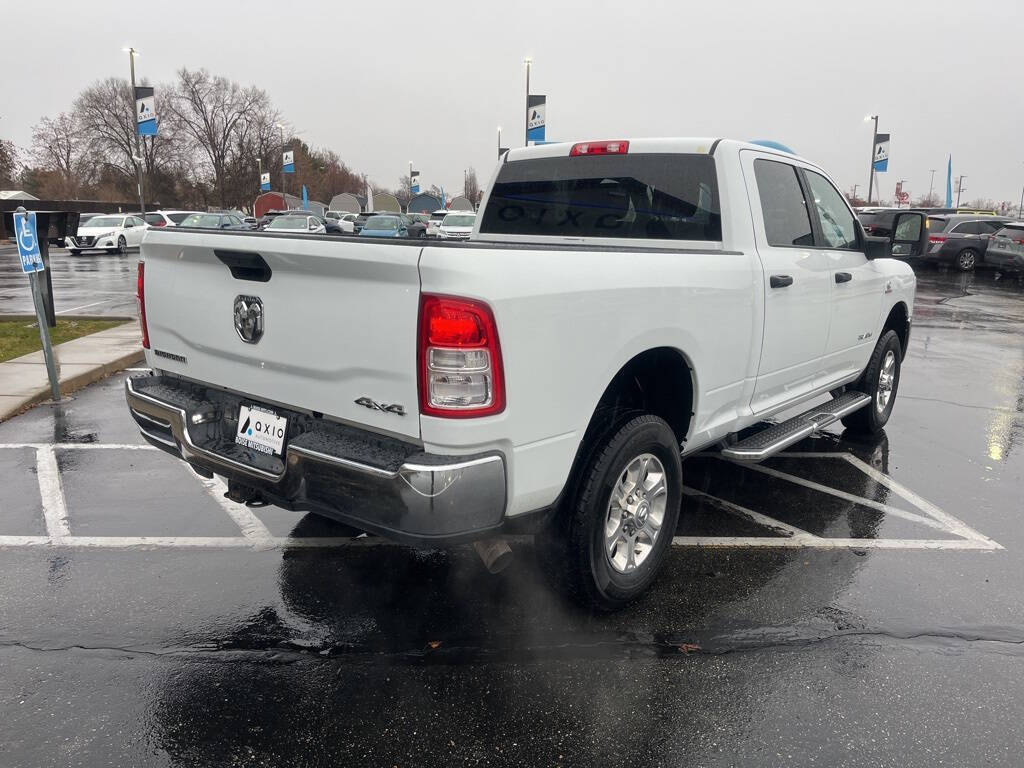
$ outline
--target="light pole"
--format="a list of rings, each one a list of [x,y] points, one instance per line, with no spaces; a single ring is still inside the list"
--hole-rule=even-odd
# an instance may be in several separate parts
[[[258,171],[260,181],[259,186],[259,191],[262,192],[262,159],[259,157],[257,157]]]
[[[121,49],[129,54],[130,65],[131,97],[133,120],[135,124],[135,155],[133,159],[136,169],[138,194],[141,214],[145,216],[145,207],[143,189],[143,180],[141,142],[138,130],[138,116],[135,112],[136,108],[136,88],[134,58],[139,52],[132,47]]]
[[[409,186],[410,204],[413,194],[413,182],[412,178],[413,166],[413,162],[411,159],[409,162]]]
[[[903,186],[907,179],[899,179],[898,186],[900,193],[904,192]],[[903,207],[902,206],[900,201],[897,197],[897,208]]]
[[[287,201],[285,200],[286,188],[286,174],[284,170],[284,159],[283,155],[285,146],[285,140],[284,125],[280,123],[276,123],[276,127],[279,129],[281,137],[281,148],[282,160],[281,181],[282,199],[287,209]]]
[[[870,205],[872,201],[873,186],[875,169],[874,168],[874,152],[877,140],[878,114],[865,116],[865,121],[873,120],[874,122],[871,156],[871,160],[869,182],[869,187],[867,203]]]
[[[858,184],[854,184],[852,192],[853,203],[856,204],[857,198],[857,190],[860,186]]]
[[[497,154],[499,161],[501,157],[501,130],[502,132],[501,126],[497,126]]]
[[[1024,217],[1024,188],[1022,188],[1021,200],[1018,213],[1018,221]],[[1024,161],[1020,162],[1024,163]]]
[[[928,197],[929,205],[931,204],[932,196],[933,192],[934,174],[936,173],[936,169],[930,169],[930,175],[931,173],[930,181]]]
[[[532,62],[532,57],[525,57],[523,61],[526,66],[526,108],[524,113],[525,117],[524,140],[524,146],[528,146],[529,118],[529,106],[530,84],[530,74]]]
[[[960,204],[960,200],[961,194],[963,190],[963,180],[967,177],[964,175],[960,175],[957,180],[957,195],[956,208],[959,208]]]

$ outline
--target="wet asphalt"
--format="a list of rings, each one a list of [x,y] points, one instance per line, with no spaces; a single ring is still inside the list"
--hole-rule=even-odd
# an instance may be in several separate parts
[[[123,255],[94,251],[88,251],[72,257],[66,249],[50,246],[50,274],[53,287],[55,311],[59,314],[82,315],[134,315],[136,311],[136,281],[139,256],[138,249],[131,249]],[[0,314],[34,314],[34,309],[27,278],[22,271],[16,247],[0,244]]]
[[[238,525],[195,475],[163,453],[129,449],[142,443],[124,409],[121,374],[90,387],[63,406],[41,406],[0,426],[0,444],[32,444],[0,450],[0,536],[41,536],[45,531],[35,446],[53,444],[72,537],[170,537],[157,549],[127,543],[122,548],[7,546],[0,549],[0,765],[375,766],[522,765],[1019,766],[1024,756],[1024,281],[987,272],[970,275],[921,268],[913,336],[893,417],[882,439],[856,443],[833,428],[765,464],[775,476],[701,457],[683,464],[689,495],[670,559],[652,590],[636,604],[614,615],[590,614],[552,594],[537,572],[530,543],[517,541],[514,565],[498,576],[489,576],[470,548],[422,552],[366,539],[338,544],[347,531],[327,521],[271,508],[251,510],[274,537],[292,537],[272,547],[186,548],[172,542],[242,535]],[[780,523],[821,537],[814,547],[763,546],[782,537]],[[737,515],[737,506],[767,517]],[[712,536],[718,547],[695,545]]]

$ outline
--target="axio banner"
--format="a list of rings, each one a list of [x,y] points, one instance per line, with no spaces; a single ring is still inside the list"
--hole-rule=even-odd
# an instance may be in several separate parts
[[[889,154],[890,134],[886,133],[884,134],[880,133],[876,134],[873,159],[873,164],[875,172],[886,172]]]
[[[270,184],[270,172],[266,172],[261,174],[260,183],[260,187],[261,191],[269,191],[271,187]]]
[[[150,87],[139,86],[135,87],[135,98],[138,136],[157,136],[157,114],[155,104],[154,88]]]
[[[528,95],[527,106],[527,142],[543,142],[545,138],[546,114],[546,95]]]
[[[410,191],[413,196],[420,193],[420,172],[416,170],[412,170],[410,176]]]
[[[291,150],[283,152],[283,173],[294,173],[294,151]]]

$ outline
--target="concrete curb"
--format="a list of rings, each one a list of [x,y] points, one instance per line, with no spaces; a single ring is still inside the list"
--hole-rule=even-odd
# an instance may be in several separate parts
[[[117,333],[110,338],[110,345],[119,352],[108,359],[88,364],[84,371],[81,363],[67,365],[76,369],[74,373],[60,376],[60,392],[65,396],[107,377],[142,360],[144,356],[141,344],[124,352],[125,344],[118,344]],[[44,377],[42,384],[29,394],[24,394],[24,390],[13,396],[4,394],[2,390],[5,371],[15,370],[7,366],[23,366],[30,356],[26,356],[6,363],[0,363],[0,423],[34,406],[50,400],[50,388]],[[76,350],[72,345],[88,340],[90,344],[95,344],[98,337],[111,332],[105,331],[58,345],[57,350],[72,353]]]

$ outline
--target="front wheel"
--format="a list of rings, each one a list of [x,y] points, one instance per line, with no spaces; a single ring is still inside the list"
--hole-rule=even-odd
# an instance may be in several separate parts
[[[880,337],[870,359],[867,367],[861,377],[850,389],[870,395],[871,403],[841,419],[846,428],[857,434],[874,435],[880,433],[890,417],[894,405],[900,378],[902,351],[899,338],[895,331],[890,330]]]
[[[117,243],[117,253],[122,255],[127,253],[127,247],[126,240],[123,236],[119,236]]]
[[[81,249],[69,249],[69,254],[72,256],[77,256],[81,253]]]
[[[959,252],[955,261],[957,268],[961,271],[967,272],[973,270],[976,266],[978,262],[978,252],[971,248],[967,248]]]
[[[651,414],[634,417],[596,442],[581,468],[575,492],[541,548],[549,572],[570,597],[589,606],[604,610],[618,609],[639,596],[652,584],[671,544],[680,512],[682,477],[679,444],[667,422]]]

